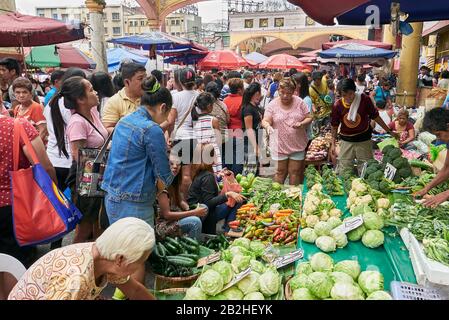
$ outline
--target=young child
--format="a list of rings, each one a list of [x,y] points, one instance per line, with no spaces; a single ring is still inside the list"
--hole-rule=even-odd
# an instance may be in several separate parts
[[[28,78],[20,77],[15,79],[12,85],[13,91],[16,99],[19,103],[14,110],[14,118],[23,118],[30,122],[38,131],[42,140],[46,145],[48,133],[47,130],[46,120],[43,114],[43,106],[33,100],[33,89],[31,81]]]
[[[403,108],[398,114],[395,121],[392,121],[389,125],[390,129],[400,134],[400,138],[399,143],[401,148],[409,150],[413,149],[415,147],[411,143],[415,138],[415,132],[413,124],[409,120],[409,112]]]
[[[213,109],[213,105],[216,99],[208,92],[202,92],[197,98],[192,113],[194,137],[197,141],[198,144],[209,144],[213,145],[215,153],[215,162],[213,165],[213,170],[215,174],[217,174],[222,171],[222,162],[220,150],[218,145],[221,145],[221,137],[219,123],[218,119],[210,115]]]

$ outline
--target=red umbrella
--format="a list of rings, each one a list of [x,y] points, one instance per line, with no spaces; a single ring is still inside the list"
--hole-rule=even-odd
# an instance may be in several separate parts
[[[30,47],[47,45],[73,41],[85,38],[82,24],[72,25],[57,20],[41,17],[20,14],[16,13],[8,13],[0,16],[0,47]]]
[[[198,67],[202,69],[210,69],[214,68],[223,69],[237,69],[235,68],[254,66],[254,64],[249,62],[249,61],[238,55],[234,51],[228,50],[221,50],[215,51],[210,52],[199,62]]]
[[[287,70],[285,69],[295,68],[299,70],[297,71],[306,70],[311,71],[312,69],[311,67],[305,64],[296,58],[296,57],[285,54],[277,54],[279,55],[274,55],[270,57],[265,61],[259,65],[259,69],[280,69]]]
[[[337,45],[341,45],[351,43],[355,43],[364,45],[372,47],[380,48],[388,50],[392,50],[393,45],[385,43],[376,41],[365,40],[357,39],[352,39],[348,40],[345,40],[333,42],[327,42],[321,45],[323,50],[327,50],[332,48]]]

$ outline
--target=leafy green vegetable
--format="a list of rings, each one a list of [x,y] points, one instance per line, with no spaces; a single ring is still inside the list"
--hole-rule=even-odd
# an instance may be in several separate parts
[[[310,280],[308,276],[304,274],[299,274],[290,279],[289,284],[291,289],[294,290],[300,288],[308,288],[311,284]]]
[[[207,300],[207,295],[198,287],[192,287],[188,289],[187,288],[186,294],[184,298],[184,300]]]
[[[330,273],[330,275],[334,283],[344,282],[352,284],[354,283],[354,281],[352,277],[346,273],[338,271],[333,271],[335,272]]]
[[[355,282],[359,276],[361,269],[360,265],[358,261],[352,260],[344,260],[339,262],[335,265],[334,270],[337,272],[342,272],[347,274],[352,277],[352,278]]]
[[[251,258],[250,256],[237,255],[235,256],[234,256],[231,262],[231,263],[232,268],[235,274],[239,273],[248,268],[250,264]]]
[[[278,293],[281,284],[279,275],[276,271],[269,269],[263,273],[259,278],[259,280],[260,292],[266,297],[268,297]]]
[[[331,225],[324,221],[320,221],[315,225],[314,230],[317,236],[327,236],[329,235],[331,230],[333,229]]]
[[[246,295],[252,292],[257,292],[260,290],[259,283],[259,279],[260,275],[256,272],[252,271],[249,275],[242,279],[237,285],[238,289],[245,295]]]
[[[339,282],[334,285],[331,290],[331,297],[335,300],[364,300],[359,291],[358,288],[351,283],[347,282]]]
[[[261,274],[264,272],[265,272],[266,268],[264,264],[261,262],[254,259],[253,258],[250,262],[250,266],[252,270],[253,271],[258,273]]]
[[[222,292],[222,296],[223,294],[225,296],[227,300],[242,300],[242,299],[244,295],[237,287],[233,286],[229,288]]]
[[[298,264],[296,268],[296,273],[299,274],[303,274],[308,275],[312,273],[313,271],[312,267],[310,262],[302,262]]]
[[[300,231],[300,236],[303,241],[310,243],[315,243],[315,241],[317,238],[318,237],[314,229],[310,228],[305,228]]]
[[[369,230],[365,232],[365,233],[362,237],[362,242],[366,247],[371,248],[376,248],[380,246],[384,243],[384,235],[382,231],[376,230]]]
[[[262,293],[258,292],[252,292],[244,296],[243,300],[265,300],[265,299]]]
[[[314,254],[310,260],[310,264],[312,268],[313,271],[318,272],[328,272],[333,270],[333,259],[328,255],[324,253],[319,252],[319,253]]]
[[[299,288],[294,290],[293,289],[292,298],[294,300],[316,300],[317,298],[311,293],[309,289],[305,288]]]
[[[384,291],[374,291],[365,299],[368,300],[393,300],[390,294]]]
[[[383,228],[384,227],[384,223],[382,217],[380,217],[377,213],[371,212],[367,212],[362,215],[365,227],[369,230],[379,230]]]
[[[384,278],[383,276],[380,272],[376,271],[362,271],[358,279],[358,283],[364,292],[368,295],[376,291],[383,290],[384,290]]]
[[[355,229],[348,232],[347,236],[349,241],[359,241],[362,237],[363,235],[366,231],[366,227],[363,225],[361,225],[361,226]]]
[[[309,275],[310,284],[309,288],[308,288],[313,295],[321,299],[324,299],[330,297],[331,290],[334,284],[331,277],[326,273],[322,272],[315,272]]]
[[[204,293],[208,295],[212,295],[213,296],[217,294],[223,289],[224,285],[222,276],[216,271],[211,269],[210,269],[206,271],[199,277],[198,282],[199,286]]]
[[[247,238],[241,237],[242,238],[238,238],[233,241],[232,246],[237,246],[242,247],[246,249],[250,249],[250,245],[251,241]]]
[[[217,261],[212,267],[212,269],[216,271],[222,276],[224,285],[225,285],[231,281],[233,279],[234,275],[231,264],[225,261]]]

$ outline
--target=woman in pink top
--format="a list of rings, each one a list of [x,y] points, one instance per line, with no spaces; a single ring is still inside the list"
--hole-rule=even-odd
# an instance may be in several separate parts
[[[295,82],[289,78],[285,78],[279,82],[279,97],[270,102],[265,112],[262,125],[268,132],[270,136],[270,146],[272,158],[276,163],[276,169],[275,182],[284,183],[288,174],[290,185],[297,185],[302,183],[304,175],[304,165],[305,151],[308,140],[306,132],[307,126],[312,122],[312,118],[309,112],[308,107],[302,99],[294,95],[296,88]]]
[[[106,141],[108,134],[100,119],[97,107],[99,100],[97,95],[89,81],[81,77],[76,76],[65,80],[58,95],[64,97],[64,105],[73,112],[68,124],[66,133],[70,144],[72,156],[74,161],[78,161],[78,153],[81,148],[100,148]],[[85,242],[92,238],[94,239],[99,236],[98,217],[102,202],[102,198],[75,197],[75,203],[83,215],[83,219],[77,227],[75,232],[74,243]]]

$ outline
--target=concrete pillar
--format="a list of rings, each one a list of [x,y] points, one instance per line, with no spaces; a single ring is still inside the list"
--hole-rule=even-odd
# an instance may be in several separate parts
[[[427,47],[426,52],[427,65],[430,69],[434,71],[435,65],[436,52],[437,42],[437,35],[430,35],[429,38]]]
[[[106,46],[104,28],[103,15],[103,11],[105,6],[93,0],[86,0],[85,3],[89,11],[90,19],[90,27],[92,28],[91,35],[92,53],[93,59],[96,63],[96,70],[99,71],[108,72],[108,68],[106,52]]]
[[[396,36],[394,36],[390,24],[383,26],[383,42],[389,44],[390,44],[393,46],[393,50],[395,49],[396,45]]]
[[[414,32],[407,36],[403,36],[402,41],[402,49],[400,59],[400,68],[398,81],[397,96],[396,100],[400,105],[404,105],[409,107],[415,105],[417,90],[417,82],[419,62],[420,52],[420,45],[423,26],[423,22],[411,23],[414,30]]]

